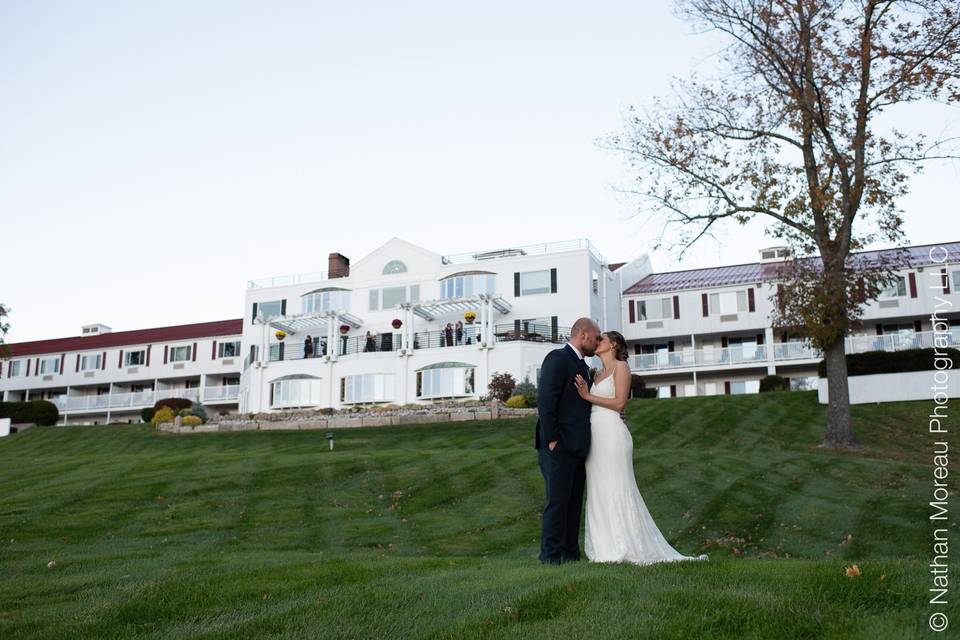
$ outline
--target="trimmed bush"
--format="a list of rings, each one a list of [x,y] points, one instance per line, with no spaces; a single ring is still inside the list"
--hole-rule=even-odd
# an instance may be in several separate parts
[[[516,386],[516,381],[509,372],[501,373],[494,372],[490,378],[488,389],[491,395],[502,402],[506,402],[512,395]]]
[[[24,402],[0,402],[0,418],[10,418],[13,424],[33,423],[42,426],[51,426],[57,424],[61,415],[55,404],[46,400],[33,400]]]
[[[193,404],[192,400],[185,398],[166,398],[156,401],[153,409],[158,410],[162,407],[169,407],[176,413],[183,409],[190,409]]]
[[[185,426],[198,426],[204,423],[199,416],[193,415],[187,415],[182,419],[181,424]]]
[[[896,373],[933,370],[936,349],[931,348],[911,349],[899,351],[871,351],[846,355],[848,376],[868,375],[886,373]],[[955,367],[960,361],[960,350],[953,348],[946,348],[941,350],[941,356],[952,360]],[[821,360],[818,366],[818,375],[822,378],[826,377],[826,360]]]
[[[178,415],[181,417],[185,417],[191,415],[193,415],[190,408],[184,408],[176,412],[176,415]]]
[[[523,381],[515,387],[513,394],[523,396],[526,402],[527,407],[537,407],[537,388],[529,379],[529,377],[525,377]]]
[[[153,407],[146,407],[141,410],[141,418],[144,423],[152,422],[153,417],[156,411]]]
[[[527,408],[527,401],[523,395],[514,395],[507,399],[505,406],[509,408]]]
[[[789,382],[787,379],[775,374],[770,374],[761,379],[759,383],[759,392],[782,391],[789,390]]]
[[[176,415],[172,409],[168,407],[162,407],[156,411],[151,421],[154,427],[158,426],[160,423],[173,422]]]

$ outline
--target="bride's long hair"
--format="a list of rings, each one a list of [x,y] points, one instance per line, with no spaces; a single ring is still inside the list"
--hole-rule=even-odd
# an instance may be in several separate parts
[[[616,360],[627,361],[629,356],[627,344],[622,334],[616,331],[606,331],[604,333],[610,341],[614,349]]]

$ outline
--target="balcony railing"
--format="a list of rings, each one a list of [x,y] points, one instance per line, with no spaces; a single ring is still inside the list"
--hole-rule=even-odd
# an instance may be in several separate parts
[[[567,340],[571,329],[559,326],[555,331],[550,325],[523,323],[518,329],[516,324],[500,324],[493,327],[494,341],[499,342],[531,342],[561,344]],[[480,336],[481,326],[475,323],[463,325],[459,332],[456,328],[414,332],[412,348],[416,350],[460,346],[476,345]],[[333,346],[339,356],[383,352],[395,352],[401,348],[401,332],[372,335],[338,336]],[[310,349],[306,349],[306,341],[292,340],[271,344],[268,353],[269,361],[292,361],[310,358],[322,358],[328,354],[327,339],[313,338]],[[245,359],[244,367],[249,366]]]
[[[75,411],[116,409],[153,406],[157,400],[174,397],[181,398],[188,398],[195,401],[199,400],[199,388],[184,389],[166,389],[135,392],[78,396],[62,396],[49,400],[64,412]],[[239,396],[239,385],[207,386],[204,391],[204,402],[213,401],[229,401],[236,400]]]
[[[767,347],[772,345],[734,346],[718,349],[703,349],[636,355],[630,357],[630,368],[635,371],[663,370],[684,368],[707,367],[765,362],[767,358]],[[887,334],[876,336],[851,336],[846,338],[846,353],[859,353],[876,350],[895,351],[908,349],[933,347],[934,332],[920,332],[911,334]],[[774,361],[802,360],[806,359],[819,360],[823,355],[804,340],[772,344]],[[960,336],[952,333],[946,335],[949,346],[960,347]]]

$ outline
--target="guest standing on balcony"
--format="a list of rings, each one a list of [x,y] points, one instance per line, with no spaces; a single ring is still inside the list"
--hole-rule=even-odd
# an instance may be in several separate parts
[[[448,322],[444,330],[445,346],[453,346],[453,329],[452,324]]]
[[[308,358],[312,357],[313,351],[313,343],[311,335],[307,335],[304,341],[303,350],[304,354],[304,358]]]
[[[372,352],[376,350],[375,340],[373,335],[368,331],[366,334],[366,342],[364,350],[366,352]]]
[[[457,345],[461,345],[463,341],[463,326],[462,322],[458,320],[455,326],[456,342]]]

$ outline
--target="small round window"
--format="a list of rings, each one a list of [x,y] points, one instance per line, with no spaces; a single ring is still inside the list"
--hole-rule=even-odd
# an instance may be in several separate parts
[[[402,262],[398,260],[394,260],[387,263],[383,269],[383,274],[390,274],[403,273],[407,272],[406,265]]]

